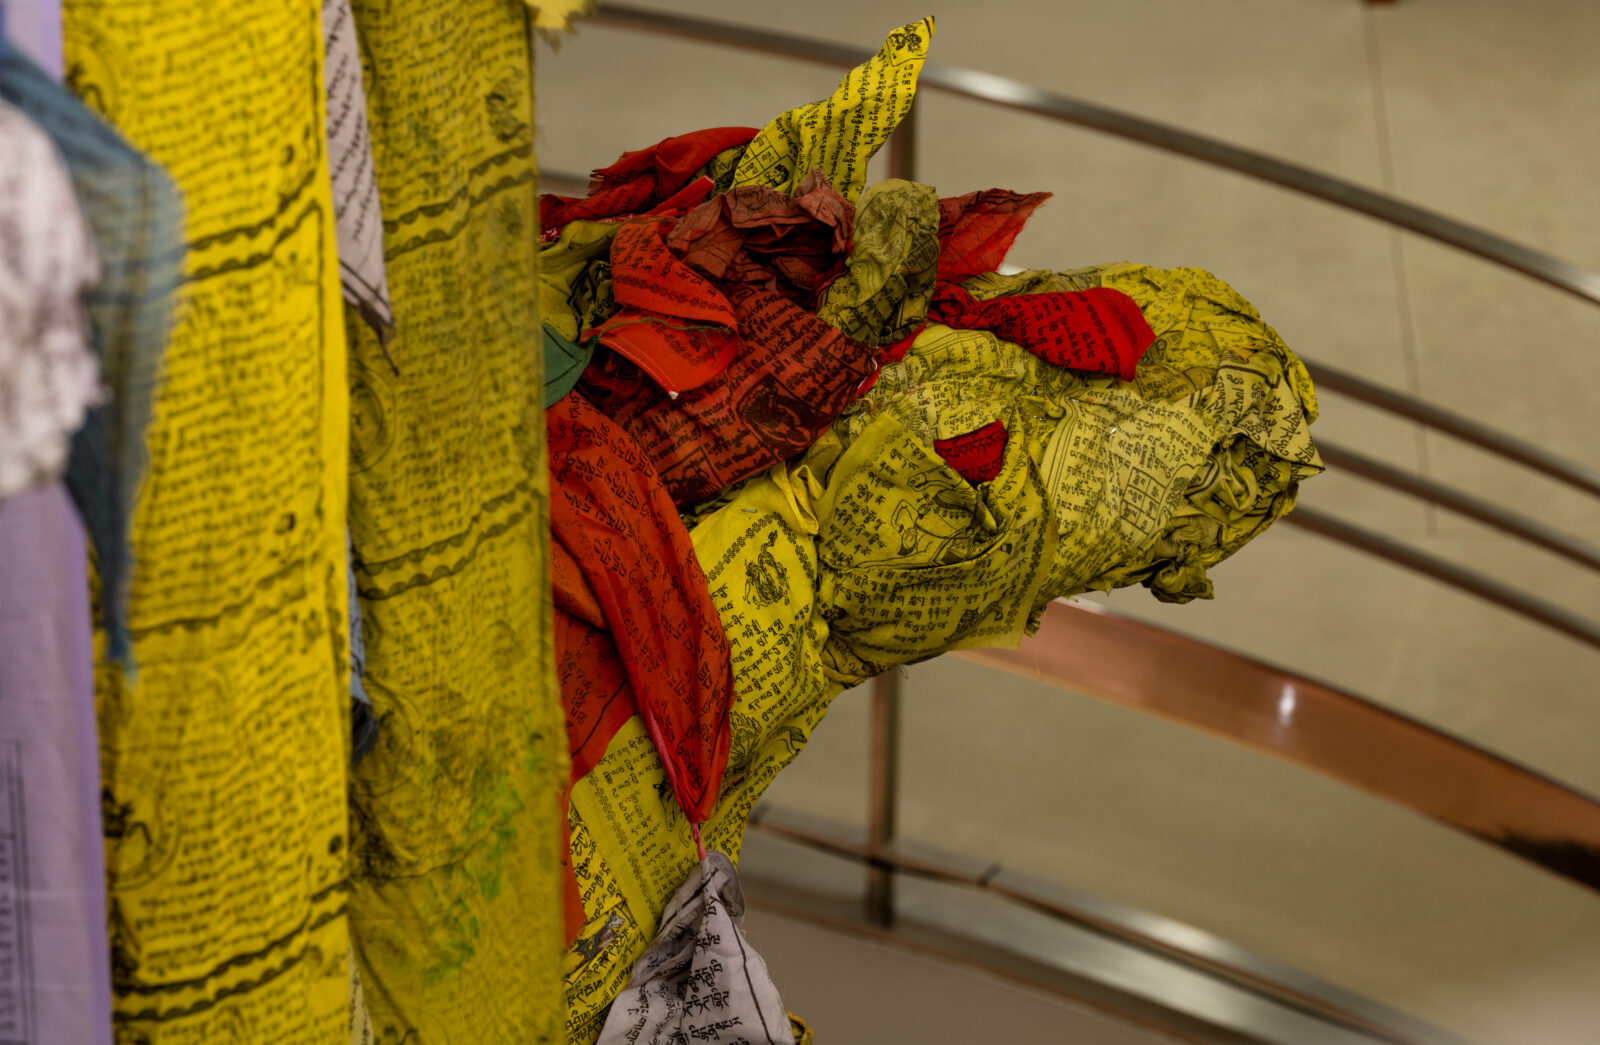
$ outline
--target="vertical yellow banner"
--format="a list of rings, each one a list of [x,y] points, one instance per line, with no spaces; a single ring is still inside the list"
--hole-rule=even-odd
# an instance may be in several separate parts
[[[567,772],[565,735],[550,653],[547,490],[536,269],[537,220],[529,11],[514,0],[482,0],[444,5],[425,0],[356,0],[395,325],[389,362],[369,331],[352,323],[352,528],[367,647],[365,683],[381,723],[377,746],[354,771],[353,937],[376,1040],[410,1045],[524,1043],[553,1040],[562,1032],[561,795]]]
[[[149,463],[133,519],[129,622],[133,670],[100,663],[97,678],[117,1040],[159,1043],[332,1043],[346,1033],[348,1000],[345,610],[342,567],[347,479],[346,353],[325,152],[319,3],[162,4],[154,0],[67,0],[65,11],[67,81],[133,143],[170,172],[184,199],[187,247],[174,327],[147,439]]]

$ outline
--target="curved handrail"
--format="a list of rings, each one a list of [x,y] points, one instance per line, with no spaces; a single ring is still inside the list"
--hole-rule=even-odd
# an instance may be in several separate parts
[[[1044,90],[1022,82],[976,70],[926,63],[920,74],[920,85],[1092,129],[1241,173],[1364,214],[1492,261],[1590,302],[1600,305],[1600,274],[1442,215],[1314,170],[1204,136]],[[593,21],[850,68],[870,57],[873,51],[800,36],[603,2]]]
[[[1405,1045],[1457,1045],[1460,1039],[1437,1027],[1364,998],[1256,952],[1247,951],[1205,930],[1025,875],[996,864],[980,864],[928,846],[896,842],[882,848],[858,843],[849,830],[762,803],[753,810],[747,823],[752,830],[879,870],[965,887],[996,896],[1018,906],[1158,958],[1171,959],[1188,968],[1369,1039]],[[809,917],[829,927],[850,930],[858,927],[815,917],[815,911],[791,905],[777,905],[792,916]],[[878,934],[893,933],[892,926],[878,926]],[[961,950],[949,956],[971,961]],[[765,906],[761,898],[750,896],[748,902]]]
[[[1301,528],[1428,576],[1525,618],[1567,635],[1594,648],[1600,649],[1600,626],[1555,604],[1520,591],[1493,579],[1370,530],[1343,521],[1311,508],[1299,506],[1281,518],[1283,523]]]
[[[1536,520],[1420,476],[1395,468],[1387,463],[1319,438],[1316,447],[1326,465],[1407,493],[1536,545],[1590,569],[1600,571],[1600,549],[1562,533]]]
[[[1038,632],[1015,649],[966,650],[953,655],[1007,672],[1172,720],[1327,775],[1483,840],[1600,893],[1600,801],[1435,728],[1328,685],[1158,627],[1112,614],[1086,602],[1056,602],[1048,607]]]
[[[1304,360],[1318,389],[1330,390],[1424,425],[1539,472],[1583,492],[1600,498],[1600,473],[1559,457],[1539,447],[1488,428],[1470,419],[1323,363]]]

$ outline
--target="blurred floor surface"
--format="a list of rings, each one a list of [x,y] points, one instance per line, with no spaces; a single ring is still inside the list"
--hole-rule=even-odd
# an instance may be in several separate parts
[[[839,1045],[963,1045],[974,1042],[1000,1042],[1017,1045],[1169,1045],[1173,1040],[1041,992],[961,965],[818,927],[803,920],[759,908],[748,912],[745,929],[762,955],[790,1010],[810,1023],[819,1041]]]

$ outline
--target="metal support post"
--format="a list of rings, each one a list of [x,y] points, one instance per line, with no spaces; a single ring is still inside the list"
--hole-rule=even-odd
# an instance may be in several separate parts
[[[896,833],[900,740],[899,736],[901,687],[900,668],[891,668],[873,681],[870,745],[868,832],[869,848],[873,854],[881,853],[893,844]],[[874,864],[869,859],[867,871],[867,915],[877,924],[887,927],[894,923],[894,871],[883,863]]]
[[[918,104],[914,101],[903,119],[891,136],[887,144],[888,150],[889,177],[915,182],[917,175],[917,152]]]

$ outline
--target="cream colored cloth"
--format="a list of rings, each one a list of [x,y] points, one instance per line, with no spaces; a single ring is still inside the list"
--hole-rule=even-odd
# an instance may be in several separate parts
[[[613,1004],[599,1038],[599,1045],[677,1045],[682,1042],[739,1043],[746,1045],[795,1045],[789,1019],[763,960],[746,939],[740,926],[745,906],[737,874],[727,856],[714,850],[693,869],[666,906],[656,938],[634,966],[632,979]]]
[[[101,400],[98,363],[89,348],[85,297],[97,280],[99,267],[92,236],[76,199],[68,173],[49,138],[13,105],[0,104],[0,232],[0,498],[53,481],[65,472],[72,434],[89,408]]]

